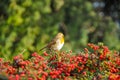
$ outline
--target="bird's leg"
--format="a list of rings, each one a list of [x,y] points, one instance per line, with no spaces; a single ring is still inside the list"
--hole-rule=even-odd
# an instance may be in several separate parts
[[[56,51],[57,53],[57,59],[60,63],[61,61],[60,51]]]

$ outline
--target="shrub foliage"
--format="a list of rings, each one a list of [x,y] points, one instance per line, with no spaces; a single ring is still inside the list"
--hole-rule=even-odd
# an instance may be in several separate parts
[[[0,79],[7,78],[5,79],[14,80],[19,80],[23,79],[34,80],[49,80],[53,79],[66,80],[71,80],[75,79],[84,80],[119,80],[120,78],[120,53],[119,53],[115,51],[110,51],[108,47],[101,44],[97,45],[93,44],[89,43],[91,44],[88,44],[89,48],[85,48],[84,51],[74,55],[72,51],[66,52],[62,51],[64,52],[44,52],[40,55],[36,52],[32,53],[30,58],[26,60],[24,59],[22,54],[13,57],[13,61],[6,61],[2,58],[0,58]],[[7,77],[4,77],[5,76]]]

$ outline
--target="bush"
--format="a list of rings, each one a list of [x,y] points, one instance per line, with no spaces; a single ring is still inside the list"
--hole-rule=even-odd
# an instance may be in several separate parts
[[[85,48],[84,51],[77,54],[72,54],[72,51],[66,52],[49,52],[50,54],[46,53],[48,52],[44,52],[42,53],[44,54],[40,55],[36,52],[32,53],[30,58],[26,60],[24,59],[23,58],[22,54],[19,55],[14,57],[12,62],[8,61],[4,61],[4,59],[2,58],[0,58],[0,79],[4,79],[15,80],[22,80],[26,79],[31,80],[46,80],[57,79],[71,80],[75,79],[84,80],[101,80],[105,79],[112,80],[119,80],[120,78],[120,55],[118,52],[114,51],[110,51],[108,47],[100,43],[99,45],[89,44],[88,43],[89,48]],[[4,77],[5,76],[7,77]]]

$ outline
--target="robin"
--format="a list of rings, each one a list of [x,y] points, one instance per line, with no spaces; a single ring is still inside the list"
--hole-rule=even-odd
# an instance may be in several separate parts
[[[59,50],[63,47],[64,43],[64,37],[63,33],[59,32],[61,33],[59,33],[55,36],[56,37],[52,39],[51,42],[49,42],[46,46],[41,49],[40,50],[40,51],[46,48],[52,50],[57,51],[61,51]]]

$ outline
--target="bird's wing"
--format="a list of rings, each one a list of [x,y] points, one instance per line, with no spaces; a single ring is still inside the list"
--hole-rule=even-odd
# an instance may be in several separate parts
[[[53,39],[47,46],[49,48],[57,42]]]
[[[57,42],[53,39],[49,44],[39,50],[40,51],[46,48],[49,48]]]

